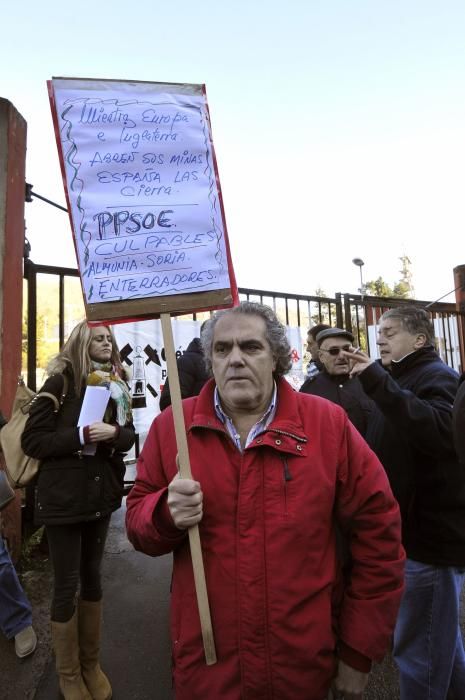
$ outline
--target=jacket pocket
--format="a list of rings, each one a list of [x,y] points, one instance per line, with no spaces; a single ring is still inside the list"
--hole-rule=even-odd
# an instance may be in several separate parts
[[[47,516],[62,515],[67,516],[85,512],[87,479],[86,470],[79,464],[67,467],[57,462],[57,466],[48,466],[40,469],[37,490],[37,499],[36,504],[39,516]]]

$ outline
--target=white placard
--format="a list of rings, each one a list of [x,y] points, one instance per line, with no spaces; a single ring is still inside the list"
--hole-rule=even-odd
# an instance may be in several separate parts
[[[207,103],[203,86],[56,78],[52,83],[59,139],[84,295],[87,304],[226,289],[231,287],[224,225],[215,170]]]

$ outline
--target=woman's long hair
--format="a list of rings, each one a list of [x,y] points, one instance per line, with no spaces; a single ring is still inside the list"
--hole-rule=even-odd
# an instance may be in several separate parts
[[[67,340],[58,354],[49,361],[47,368],[47,372],[49,375],[62,372],[66,369],[72,373],[74,379],[76,394],[79,395],[82,390],[86,385],[88,375],[92,369],[92,360],[89,353],[89,349],[92,338],[92,327],[88,325],[86,320],[83,320],[74,327]],[[100,324],[110,333],[112,341],[112,352],[110,362],[114,367],[116,372],[121,378],[126,379],[126,372],[121,363],[119,352],[114,334],[111,328],[104,324]]]

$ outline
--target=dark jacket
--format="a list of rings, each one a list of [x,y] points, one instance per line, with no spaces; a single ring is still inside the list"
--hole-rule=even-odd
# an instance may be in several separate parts
[[[392,363],[390,374],[378,363],[373,363],[359,375],[363,388],[379,407],[386,421],[385,429],[391,429],[394,439],[384,445],[386,453],[383,463],[390,477],[390,467],[395,463],[397,469],[401,468],[411,484],[408,512],[404,518],[404,545],[410,558],[425,563],[440,566],[465,566],[465,469],[459,463],[454,450],[452,428],[452,407],[457,389],[458,374],[443,362],[430,345],[410,354],[398,363]]]
[[[51,400],[45,397],[36,400],[32,406],[22,437],[22,447],[25,453],[41,460],[37,483],[35,515],[37,522],[47,524],[73,523],[98,519],[109,514],[121,506],[125,468],[123,459],[124,453],[132,447],[135,437],[133,424],[121,427],[115,440],[107,444],[99,443],[95,457],[81,455],[82,447],[77,426],[84,393],[79,398],[75,394],[73,377],[69,375],[69,389],[60,411],[56,414]],[[63,376],[56,373],[47,379],[42,389],[59,397],[63,387]]]
[[[376,406],[366,395],[357,377],[352,379],[347,375],[330,375],[324,369],[313,376],[308,378],[301,387],[300,392],[319,396],[327,399],[341,406],[346,412],[350,420],[365,439],[367,439],[368,428],[371,414],[377,411]]]
[[[455,448],[460,462],[465,465],[465,372],[460,379],[460,385],[454,401],[453,412],[453,427]]]
[[[181,393],[182,399],[198,395],[203,386],[208,379],[208,375],[205,367],[203,354],[200,342],[200,338],[194,338],[189,345],[187,349],[177,361]],[[171,405],[171,399],[169,385],[169,378],[166,379],[160,398],[160,411]]]

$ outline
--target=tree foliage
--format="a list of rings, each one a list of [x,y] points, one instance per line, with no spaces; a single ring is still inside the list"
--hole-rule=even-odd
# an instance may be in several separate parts
[[[401,278],[391,287],[380,275],[376,280],[368,281],[364,286],[366,293],[372,296],[402,298],[413,298],[414,291],[412,281],[412,274],[410,269],[411,261],[405,254],[399,258],[402,261]]]
[[[383,297],[390,297],[394,296],[394,291],[386,281],[380,276],[375,280],[369,281],[364,284],[365,292],[372,296]]]
[[[37,296],[36,334],[37,369],[40,377],[39,384],[42,379],[42,373],[52,356],[59,352],[59,299],[58,280],[50,279],[45,275],[40,280],[40,284]],[[74,325],[84,317],[84,311],[78,278],[72,278],[66,281],[65,288],[64,314],[65,318],[65,338],[69,333]],[[25,282],[24,286],[23,297],[25,301],[23,311],[22,338],[22,366],[24,371],[27,366],[28,334],[27,321],[28,314],[27,303],[27,287]]]

